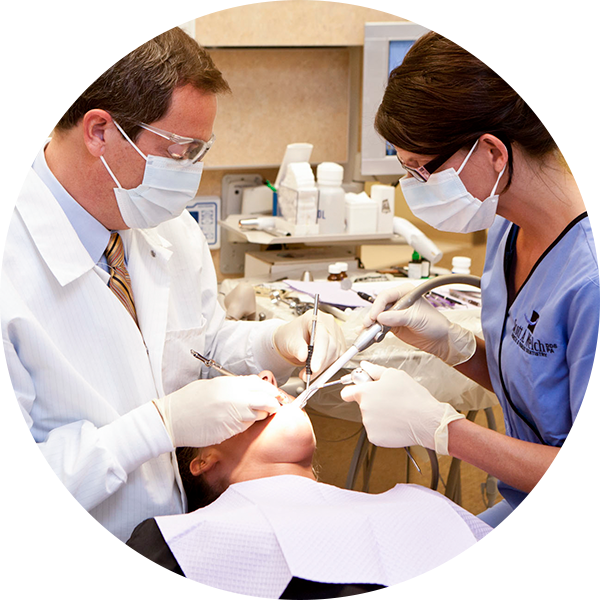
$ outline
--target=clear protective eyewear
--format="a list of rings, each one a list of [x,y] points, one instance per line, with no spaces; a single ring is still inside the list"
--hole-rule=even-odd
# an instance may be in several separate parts
[[[208,152],[213,144],[216,136],[212,134],[208,141],[192,138],[182,136],[168,132],[141,122],[135,122],[136,125],[174,143],[168,147],[167,151],[172,158],[178,160],[189,160],[192,164],[202,160]]]

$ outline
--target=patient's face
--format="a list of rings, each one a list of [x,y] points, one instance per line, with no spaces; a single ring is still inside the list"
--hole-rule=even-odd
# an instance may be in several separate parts
[[[200,457],[211,455],[218,458],[218,467],[205,472],[206,479],[210,482],[214,479],[225,485],[236,482],[280,473],[293,472],[295,468],[310,469],[315,448],[316,442],[312,424],[305,411],[292,404],[284,402],[292,400],[285,392],[281,391],[283,403],[277,412],[264,419],[255,422],[246,430],[216,445],[200,450]],[[259,375],[272,383],[276,382],[269,372],[263,372]]]
[[[219,449],[227,454],[239,457],[241,461],[257,460],[266,463],[311,463],[316,443],[312,424],[304,410],[300,409],[294,404],[284,403],[277,412],[262,420],[257,421],[245,431],[219,444]],[[291,400],[284,391],[280,393],[287,399]]]

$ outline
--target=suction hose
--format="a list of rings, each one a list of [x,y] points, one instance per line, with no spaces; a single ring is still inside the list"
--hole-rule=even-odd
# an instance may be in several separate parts
[[[424,295],[434,289],[445,285],[458,284],[468,284],[480,288],[480,278],[472,275],[455,274],[451,274],[430,279],[419,285],[412,291],[404,296],[397,302],[387,309],[392,311],[403,310],[408,308]],[[375,323],[361,332],[352,345],[358,349],[358,352],[362,352],[374,343],[382,341],[391,328],[377,323]]]

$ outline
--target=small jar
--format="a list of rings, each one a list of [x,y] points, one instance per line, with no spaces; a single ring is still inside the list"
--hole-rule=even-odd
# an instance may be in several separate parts
[[[468,257],[456,256],[452,258],[452,274],[470,274],[471,260],[472,259]]]
[[[347,271],[348,269],[348,263],[346,262],[339,262],[336,264],[340,267],[341,271],[340,276],[341,274],[341,279],[344,279],[348,277]]]
[[[336,263],[334,264],[329,265],[328,269],[329,275],[327,279],[329,281],[340,281],[343,279],[341,274],[341,270],[340,265]]]
[[[418,252],[414,251],[411,260],[408,264],[408,277],[411,279],[420,279],[422,275],[422,271],[421,258]]]

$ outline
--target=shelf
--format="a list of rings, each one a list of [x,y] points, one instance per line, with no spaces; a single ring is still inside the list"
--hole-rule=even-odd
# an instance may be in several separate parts
[[[265,231],[241,230],[239,226],[239,220],[251,217],[248,215],[230,215],[223,221],[218,221],[223,229],[232,233],[241,242],[264,245],[283,244],[303,244],[307,245],[340,244],[406,244],[405,240],[401,235],[383,233],[361,234],[356,235],[348,234],[297,236],[293,235],[287,236],[276,236]]]

